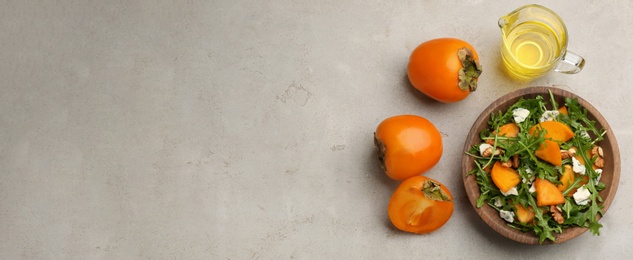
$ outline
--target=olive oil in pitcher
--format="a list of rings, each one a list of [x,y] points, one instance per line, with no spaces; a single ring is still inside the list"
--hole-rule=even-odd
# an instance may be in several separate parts
[[[567,30],[559,16],[547,8],[537,5],[526,5],[501,18],[498,23],[502,33],[501,54],[502,60],[509,75],[514,78],[522,80],[530,80],[540,77],[553,70],[563,73],[573,74],[579,72],[584,65],[584,58],[567,51]]]
[[[503,43],[506,51],[502,55],[505,66],[509,68],[513,74],[527,78],[533,78],[549,70],[557,64],[562,48],[558,43],[566,41],[559,39],[554,31],[544,23],[536,22],[525,22],[515,27],[507,33],[506,39]]]

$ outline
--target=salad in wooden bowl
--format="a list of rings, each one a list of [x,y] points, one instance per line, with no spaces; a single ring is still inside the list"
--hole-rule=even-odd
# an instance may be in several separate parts
[[[462,162],[462,172],[465,188],[472,205],[483,220],[497,232],[516,241],[529,244],[561,243],[578,236],[588,230],[597,236],[602,226],[599,221],[607,211],[615,195],[619,183],[620,161],[618,146],[613,133],[604,117],[585,100],[570,92],[558,88],[542,87],[532,87],[518,90],[501,97],[484,110],[474,123],[466,140]]]

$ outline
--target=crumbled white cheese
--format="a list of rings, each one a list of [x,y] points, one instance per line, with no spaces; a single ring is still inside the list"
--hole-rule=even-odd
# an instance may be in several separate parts
[[[586,173],[586,167],[582,164],[574,157],[572,157],[572,170],[576,173],[583,175]]]
[[[520,123],[526,120],[527,117],[529,116],[530,112],[529,110],[522,108],[515,108],[513,111],[513,117],[516,124]]]
[[[589,139],[591,138],[588,132],[584,130],[583,129],[580,133],[580,135],[582,138]]]
[[[501,193],[505,196],[513,195],[518,196],[518,191],[516,187],[516,186],[512,188],[506,192],[501,191]]]
[[[522,182],[528,185],[532,184],[533,187],[533,183],[536,177],[534,176],[532,176],[528,179],[522,176]],[[534,173],[533,172],[533,171],[527,164],[524,168],[525,173],[530,174]]]
[[[494,147],[491,145],[486,143],[482,143],[481,145],[480,143],[479,150],[480,154],[482,157],[484,153],[488,148],[492,149]]]
[[[501,210],[499,212],[500,217],[505,220],[505,221],[510,223],[514,222],[514,219],[515,213],[511,211]]]
[[[573,195],[574,201],[575,199],[576,204],[581,205],[586,205],[589,203],[590,199],[590,195],[591,195],[588,189],[586,189],[584,185],[577,189],[577,190]]]
[[[541,122],[549,121],[553,121],[560,113],[559,111],[555,110],[546,110],[542,115],[539,120]]]
[[[494,203],[493,202],[494,206],[499,207],[499,208],[503,206],[501,199],[498,197],[496,197]]]
[[[596,177],[596,182],[599,182],[601,178],[603,170],[601,169],[596,169],[595,171],[598,175],[597,179]]]
[[[529,192],[532,193],[536,192],[535,183],[532,183],[531,188],[530,186]]]
[[[529,179],[522,177],[522,182],[529,185],[530,184],[535,180],[535,176],[531,176],[530,179]]]

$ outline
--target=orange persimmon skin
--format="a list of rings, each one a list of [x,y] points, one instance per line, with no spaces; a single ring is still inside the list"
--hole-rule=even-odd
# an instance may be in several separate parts
[[[459,86],[459,71],[464,67],[457,55],[458,50],[465,47],[471,51],[474,60],[478,62],[478,55],[473,47],[468,43],[462,40],[453,38],[440,38],[428,41],[421,44],[413,51],[410,57],[407,70],[409,79],[412,85],[417,89],[426,95],[438,101],[446,103],[456,102],[464,99],[470,94],[470,90],[462,90]]]
[[[429,233],[438,229],[444,225],[449,220],[453,213],[454,207],[451,194],[445,186],[438,182],[424,176],[413,176],[403,181],[396,189],[393,193],[388,206],[388,215],[393,225],[403,231],[421,234]],[[425,181],[432,181],[440,185],[440,189],[448,196],[448,200],[435,200],[425,196],[423,189]]]
[[[564,203],[565,199],[562,193],[557,186],[547,180],[538,178],[535,180],[536,198],[537,202],[537,206],[541,207],[544,206],[556,205]]]
[[[491,172],[491,177],[494,183],[501,191],[505,193],[520,183],[521,179],[519,174],[514,169],[507,167],[503,166],[498,160],[494,165]]]
[[[401,115],[388,118],[381,122],[377,128],[375,134],[376,142],[378,146],[382,145],[384,154],[382,157],[383,163],[386,173],[391,179],[398,180],[402,180],[412,176],[423,174],[438,163],[443,152],[443,147],[441,134],[433,124],[428,120],[422,117],[414,115]]]

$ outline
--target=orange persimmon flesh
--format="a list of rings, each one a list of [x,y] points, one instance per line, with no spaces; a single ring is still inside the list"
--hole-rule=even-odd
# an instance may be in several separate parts
[[[578,155],[575,155],[574,158],[579,161],[579,162],[581,165],[585,165],[585,162],[582,156]],[[588,151],[587,155],[590,159],[590,157],[591,156]]]
[[[559,113],[561,114],[568,115],[568,111],[566,106],[561,106],[563,107],[558,108]]]
[[[555,141],[560,142],[565,142],[574,137],[573,131],[565,124],[560,122],[554,121],[545,121],[547,122],[542,122],[533,126],[528,132],[534,136],[536,129],[540,129],[541,131],[545,130],[544,138],[550,138]]]
[[[572,169],[573,168],[569,165],[565,165],[564,168],[563,174],[560,178],[561,183],[557,186],[560,191],[563,192],[569,187],[569,185],[575,181],[575,174]],[[569,197],[572,194],[568,194]]]
[[[522,223],[528,223],[533,221],[535,214],[531,206],[527,208],[524,207],[520,204],[516,204],[516,215],[518,220]]]
[[[574,173],[573,178],[571,178],[571,183],[575,182],[575,178],[581,178],[582,176],[582,180],[579,183],[580,187],[588,183],[589,179],[588,174],[582,175]],[[579,161],[580,165],[585,165],[585,162],[582,156],[578,155],[575,155],[574,158]],[[576,192],[577,188],[573,188],[567,195],[567,196],[571,196]],[[591,152],[587,150],[587,157],[591,159]],[[579,149],[575,147],[574,147],[573,148],[577,150]],[[561,177],[561,181],[563,181],[562,179]]]
[[[588,183],[589,182],[589,178],[588,175],[584,174],[586,175],[575,174],[575,178],[581,178],[583,179],[579,181],[579,187],[580,187]],[[576,192],[578,188],[574,188],[570,190],[570,191],[567,195],[567,196],[571,196]]]
[[[517,137],[520,129],[519,128],[515,123],[507,123],[509,124],[505,124],[499,127],[499,136],[512,137]],[[493,132],[494,135],[497,132]]]
[[[574,133],[568,126],[563,123],[555,121],[545,121],[547,122],[542,122],[533,126],[529,131],[530,134],[535,135],[537,129],[540,129],[540,131],[546,131],[543,138],[550,138],[555,141],[545,140],[544,143],[535,151],[535,155],[541,159],[550,163],[556,166],[562,166],[562,160],[559,146],[557,142],[565,142],[574,137]]]
[[[557,186],[547,180],[538,178],[535,181],[536,196],[537,204],[540,207],[545,206],[556,205],[564,203],[565,199],[561,191],[557,187]]]
[[[575,159],[579,161],[580,164],[585,165],[585,162],[582,156],[577,154],[577,155],[574,156]],[[591,159],[592,158],[591,151],[588,150],[586,153],[587,158]],[[593,165],[594,170],[596,169],[595,165]],[[579,149],[574,147],[572,147],[577,150]]]
[[[556,166],[561,166],[562,164],[562,158],[559,145],[555,142],[548,140],[544,140],[544,143],[541,144],[539,148],[535,151],[535,155],[539,158]]]
[[[502,192],[506,193],[512,188],[519,184],[521,180],[519,174],[513,168],[503,166],[498,160],[494,165],[491,171],[491,176],[494,183]]]

